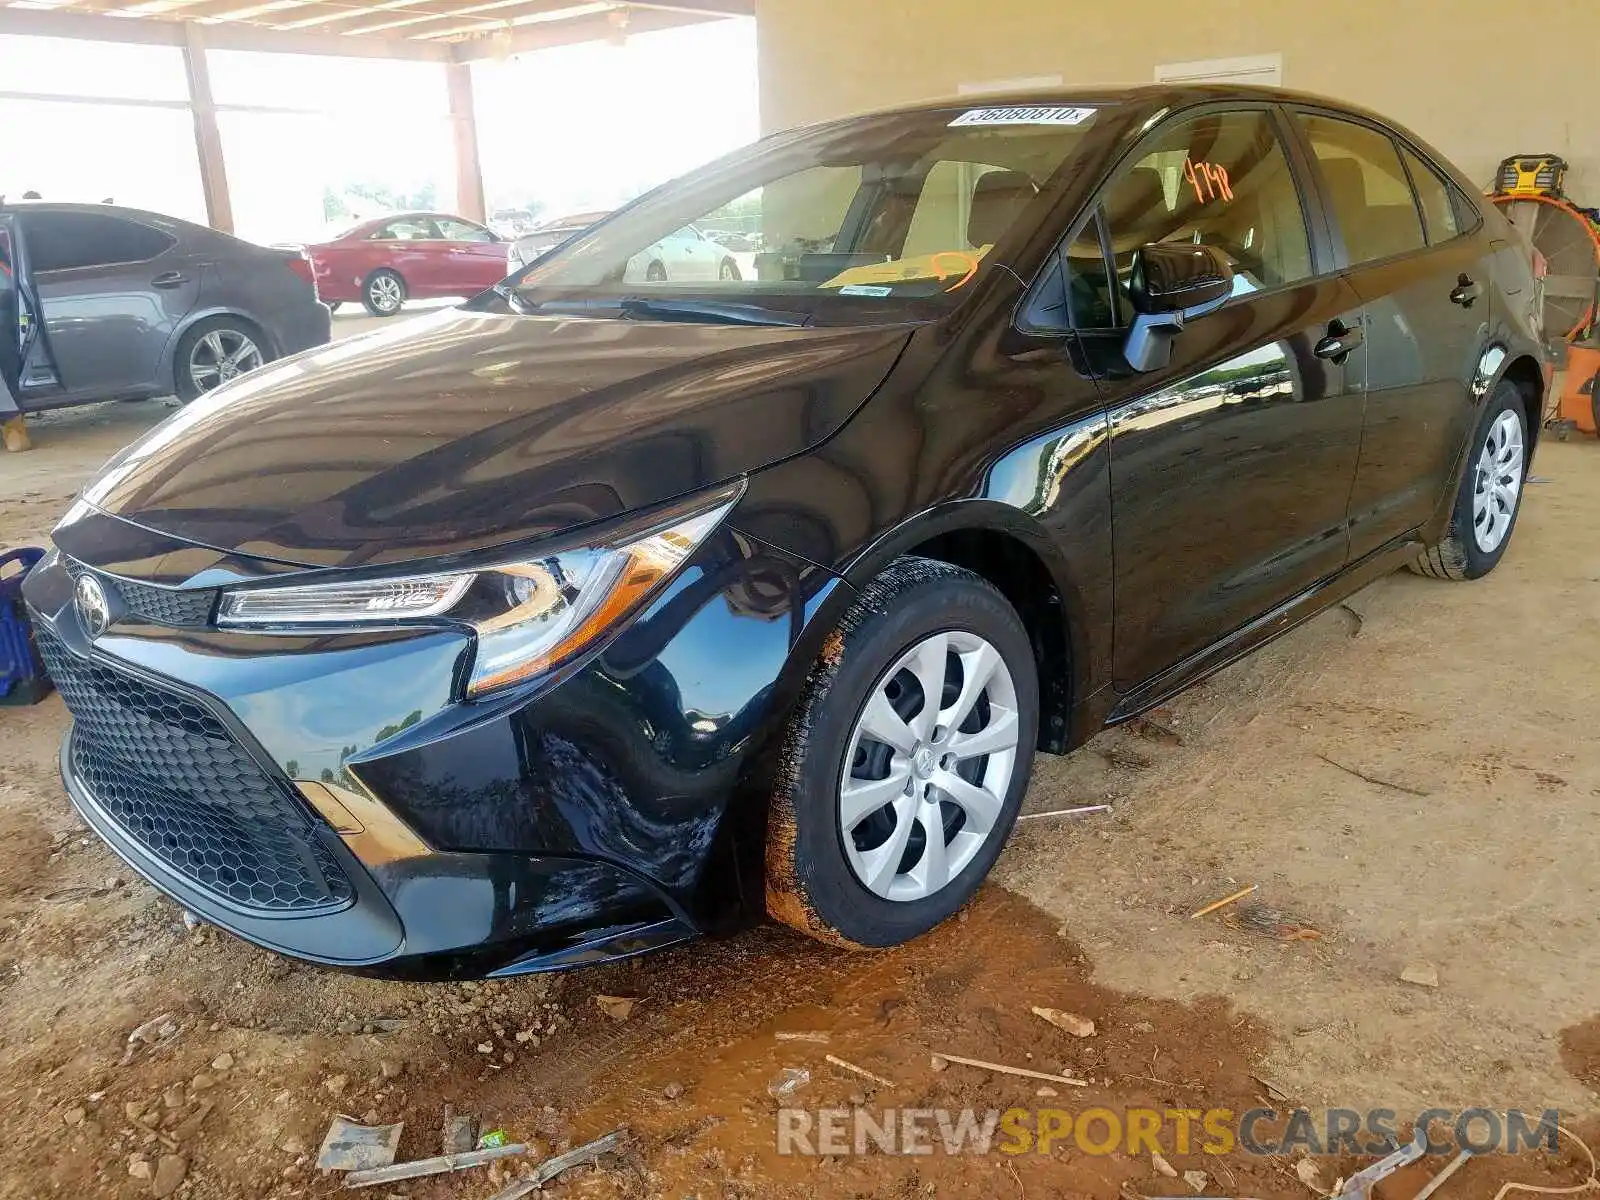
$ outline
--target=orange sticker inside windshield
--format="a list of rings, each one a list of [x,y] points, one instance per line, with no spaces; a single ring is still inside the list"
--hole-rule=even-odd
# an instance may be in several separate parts
[[[1203,204],[1219,199],[1230,203],[1234,198],[1228,174],[1223,166],[1203,161],[1197,164],[1186,157],[1184,164],[1184,178],[1194,190],[1199,201]]]

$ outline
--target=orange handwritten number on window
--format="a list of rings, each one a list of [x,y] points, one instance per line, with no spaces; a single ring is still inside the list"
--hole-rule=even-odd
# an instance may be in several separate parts
[[[1221,165],[1204,162],[1197,164],[1186,158],[1184,165],[1184,177],[1195,191],[1198,201],[1203,204],[1219,198],[1225,202],[1231,202],[1234,198],[1228,173]]]

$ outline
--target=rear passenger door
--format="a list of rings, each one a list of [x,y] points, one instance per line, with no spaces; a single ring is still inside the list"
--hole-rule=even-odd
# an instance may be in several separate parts
[[[42,210],[17,214],[32,284],[41,308],[46,337],[63,385],[75,400],[152,392],[175,330],[197,301],[204,264],[185,254],[174,235],[153,225],[112,213]]]
[[[1104,191],[1099,209],[1104,235],[1082,227],[1068,243],[1069,299],[1079,337],[1109,407],[1115,583],[1115,682],[1124,691],[1139,687],[1342,569],[1346,561],[1345,510],[1358,452],[1362,417],[1361,379],[1348,368],[1349,347],[1359,339],[1359,301],[1336,273],[1289,162],[1282,114],[1269,105],[1233,106],[1175,118],[1148,137]],[[1135,251],[1151,242],[1196,242],[1221,247],[1235,267],[1235,294],[1221,309],[1189,322],[1175,340],[1169,367],[1135,374],[1121,356],[1130,317],[1127,286]],[[1093,277],[1101,244],[1114,266],[1105,287]]]
[[[1357,558],[1426,523],[1456,483],[1459,455],[1472,429],[1475,401],[1471,385],[1490,322],[1492,248],[1476,210],[1435,167],[1385,129],[1339,114],[1301,107],[1294,117],[1320,178],[1335,245],[1348,264],[1347,278],[1364,303],[1364,364],[1367,402],[1361,452],[1350,500],[1351,555]]]

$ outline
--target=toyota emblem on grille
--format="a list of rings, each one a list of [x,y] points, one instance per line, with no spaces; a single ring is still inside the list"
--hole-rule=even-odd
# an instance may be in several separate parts
[[[110,622],[110,604],[104,588],[92,575],[84,574],[79,577],[74,588],[75,604],[83,628],[90,638],[96,638],[105,631]]]

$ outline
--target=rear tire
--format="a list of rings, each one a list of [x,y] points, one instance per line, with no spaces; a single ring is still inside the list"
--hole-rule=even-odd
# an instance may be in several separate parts
[[[731,281],[742,281],[742,275],[736,261],[729,256],[723,260],[719,267],[719,280],[726,282]]]
[[[1038,733],[1037,669],[1027,631],[1005,598],[982,577],[941,562],[908,556],[891,564],[846,611],[814,668],[784,736],[766,843],[766,905],[772,917],[814,938],[847,948],[885,947],[913,939],[948,918],[970,899],[990,870],[1012,828],[1027,787]],[[940,690],[930,710],[923,679]]]
[[[1437,545],[1424,551],[1409,566],[1416,573],[1433,578],[1460,581],[1479,579],[1493,570],[1503,556],[1514,532],[1526,479],[1528,430],[1519,392],[1514,385],[1504,380],[1497,385],[1474,432],[1446,534]]]
[[[270,361],[273,356],[260,331],[250,324],[234,317],[214,317],[198,322],[184,333],[175,350],[173,364],[174,390],[181,403],[185,404],[233,379]]]
[[[667,282],[669,277],[664,264],[659,261],[653,261],[648,264],[645,277],[647,282],[656,283]]]
[[[362,286],[362,302],[369,314],[378,317],[387,317],[399,314],[408,295],[406,285],[402,277],[395,271],[385,268],[381,268],[369,274]]]

